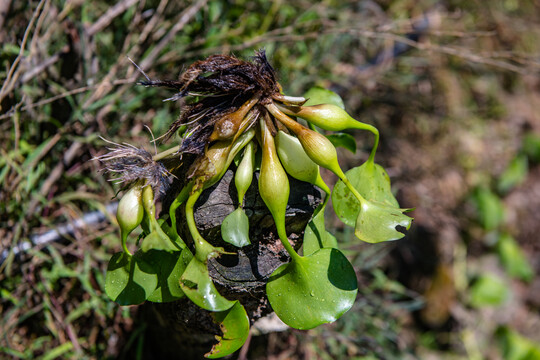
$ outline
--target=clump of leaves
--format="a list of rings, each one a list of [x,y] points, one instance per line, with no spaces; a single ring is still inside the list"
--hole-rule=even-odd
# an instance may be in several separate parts
[[[258,52],[250,62],[230,56],[216,55],[193,64],[175,81],[156,81],[147,77],[143,85],[168,87],[178,91],[171,99],[185,98],[180,118],[172,124],[164,138],[180,133],[181,144],[150,158],[124,144],[100,159],[106,163],[106,168],[120,175],[120,180],[131,184],[120,202],[117,216],[121,227],[123,252],[114,255],[109,264],[106,281],[106,291],[110,298],[123,305],[136,304],[147,300],[159,302],[172,301],[185,296],[202,308],[215,313],[214,319],[221,327],[223,334],[218,343],[206,356],[212,358],[225,356],[237,350],[245,341],[249,328],[249,320],[241,303],[227,299],[218,292],[207,270],[207,260],[225,253],[224,248],[211,245],[200,234],[193,217],[194,206],[203,191],[220,180],[235,158],[239,160],[235,175],[235,184],[239,193],[238,208],[227,217],[222,225],[223,240],[238,247],[249,244],[249,221],[243,209],[243,198],[253,179],[253,173],[259,168],[259,193],[274,218],[278,235],[291,260],[274,271],[268,280],[266,291],[270,304],[278,316],[290,326],[299,329],[308,329],[336,320],[352,307],[357,293],[357,281],[353,267],[338,248],[335,237],[325,229],[324,214],[331,192],[320,176],[319,167],[327,168],[341,178],[331,194],[335,210],[344,223],[355,228],[355,234],[362,241],[372,243],[400,239],[413,220],[405,215],[391,192],[389,177],[383,168],[374,161],[380,134],[373,126],[356,121],[343,110],[340,96],[323,89],[310,90],[310,96],[321,102],[330,98],[330,103],[306,105],[307,98],[284,95],[264,52]],[[285,227],[285,213],[290,191],[288,176],[313,184],[327,193],[305,230],[303,255],[298,254],[289,243]],[[332,131],[356,129],[371,131],[375,137],[374,146],[368,159],[364,164],[345,173],[340,168],[334,143],[340,144],[340,138],[350,147],[350,137],[333,135],[332,142],[315,128]],[[168,219],[156,219],[154,197],[159,189],[165,189],[169,174],[182,164],[183,155],[188,153],[197,156],[188,172],[186,184],[169,208]],[[194,254],[177,232],[177,208],[185,205],[186,222],[194,242]],[[128,234],[140,225],[144,231],[138,252],[132,255],[125,246]],[[308,122],[309,128],[298,122],[298,117]],[[256,151],[262,152],[257,163]]]

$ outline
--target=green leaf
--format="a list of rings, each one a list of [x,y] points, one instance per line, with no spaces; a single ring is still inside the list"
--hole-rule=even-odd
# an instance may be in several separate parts
[[[153,262],[157,262],[156,267],[159,267],[158,278],[158,285],[154,292],[148,297],[148,301],[163,303],[177,300],[185,296],[180,284],[180,279],[189,262],[190,262],[193,256],[190,250],[186,248],[180,252],[174,252],[172,253],[164,251],[152,250],[145,254],[145,258],[151,258]]]
[[[304,98],[308,99],[304,106],[310,106],[322,104],[332,104],[337,106],[343,109],[345,108],[343,101],[340,96],[336,93],[332,91],[318,86],[316,86],[311,88],[304,94]]]
[[[142,259],[140,251],[131,256],[123,252],[114,254],[109,263],[107,270],[105,282],[105,292],[111,299],[121,305],[133,305],[142,303],[149,297],[156,288],[158,283],[157,274],[156,270]]]
[[[351,308],[355,300],[357,292],[357,281],[353,267],[342,253],[336,249],[323,248],[309,256],[295,258],[292,262],[282,265],[271,275],[266,288],[268,298],[272,307],[280,319],[293,328],[302,329],[310,329],[325,323],[333,322]]]
[[[534,276],[534,272],[525,255],[519,245],[511,235],[507,234],[502,234],[499,239],[497,245],[497,251],[501,262],[509,275],[527,282],[531,281]]]
[[[158,222],[160,225],[164,233],[172,240],[174,245],[178,247],[177,251],[178,250],[181,250],[186,248],[186,244],[185,243],[178,234],[177,231],[172,228],[165,220],[159,219]]]
[[[501,304],[508,298],[509,294],[508,286],[500,278],[490,275],[482,275],[476,280],[470,288],[470,302],[473,307],[492,306],[496,306]]]
[[[483,227],[488,231],[496,229],[504,220],[504,206],[499,197],[490,190],[486,188],[479,188],[473,193],[472,200],[477,208],[479,219]]]
[[[518,155],[512,160],[506,169],[501,175],[499,179],[497,187],[500,192],[507,192],[512,188],[522,183],[525,179],[527,175],[528,171],[528,161],[527,156],[523,155]]]
[[[346,133],[336,133],[334,134],[326,135],[326,136],[332,143],[335,147],[342,147],[350,151],[354,154],[356,151],[356,141],[354,137],[350,134]]]
[[[229,243],[238,247],[242,247],[250,244],[249,235],[249,220],[247,216],[242,208],[238,208],[227,216],[223,221],[221,228],[222,237],[224,241]]]
[[[368,161],[362,165],[354,168],[345,173],[354,188],[368,201],[373,201],[399,209],[399,204],[391,192],[391,188],[389,176],[383,168],[379,165]],[[334,209],[338,217],[348,226],[354,227],[360,211],[360,203],[357,199],[341,180],[336,183],[332,193],[332,201]]]
[[[325,229],[324,208],[324,204],[321,204],[319,208],[315,212],[315,214],[312,219],[307,225],[304,233],[303,244],[303,252],[305,256],[310,255],[322,248],[337,248],[337,239]]]
[[[355,235],[361,240],[370,243],[375,243],[396,240],[402,238],[405,234],[399,231],[398,226],[408,230],[413,219],[403,214],[410,209],[400,209],[385,204],[381,204],[369,201],[366,201],[362,206],[355,225]]]
[[[193,257],[187,266],[180,280],[180,285],[186,296],[197,305],[202,308],[211,311],[224,311],[232,307],[236,303],[223,297],[216,289],[209,274],[206,264],[195,257]]]
[[[234,306],[225,311],[211,313],[214,320],[219,325],[222,332],[222,336],[215,336],[219,341],[219,343],[213,346],[210,352],[209,352],[204,356],[211,359],[224,357],[238,350],[245,342],[249,333],[249,319],[244,307],[237,301],[236,301]]]
[[[500,346],[503,357],[506,360],[536,360],[540,359],[540,344],[532,341],[522,336],[516,332],[506,327],[502,327],[497,330],[495,335],[496,343]]]
[[[163,231],[153,231],[142,240],[141,249],[144,253],[150,250],[160,250],[177,252],[181,250]]]

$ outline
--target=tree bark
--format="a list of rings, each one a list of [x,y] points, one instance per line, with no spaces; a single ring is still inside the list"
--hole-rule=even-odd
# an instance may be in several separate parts
[[[218,183],[203,192],[195,207],[195,220],[201,234],[207,241],[216,246],[221,246],[236,255],[223,255],[208,262],[209,272],[219,292],[228,299],[237,300],[245,307],[251,323],[273,311],[265,294],[265,285],[271,273],[281,265],[290,261],[289,257],[278,237],[272,216],[258,193],[258,182],[256,176],[245,197],[244,208],[249,219],[251,244],[242,248],[238,248],[224,242],[221,237],[221,225],[224,218],[238,207],[236,188],[234,184],[234,172],[229,170]],[[213,322],[209,312],[202,310],[185,298],[175,302],[162,304],[154,303],[146,303],[143,308],[143,315],[148,322],[146,348],[149,358],[170,358],[182,353],[182,359],[200,359],[202,355],[210,350],[215,341],[215,335],[221,334],[219,327]],[[289,240],[295,249],[300,249],[304,230],[315,209],[321,202],[321,192],[312,185],[289,178],[291,190],[286,213],[286,228]],[[192,239],[185,223],[180,221],[178,230],[181,237],[189,243]],[[185,218],[182,206],[177,215],[178,220]]]

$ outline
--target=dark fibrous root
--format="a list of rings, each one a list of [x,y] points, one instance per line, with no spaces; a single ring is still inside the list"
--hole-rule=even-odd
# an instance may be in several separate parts
[[[129,144],[119,144],[103,139],[115,147],[108,148],[109,152],[93,159],[99,161],[104,164],[103,170],[117,176],[113,179],[119,183],[123,184],[127,187],[134,183],[142,181],[144,184],[152,186],[155,194],[159,194],[163,196],[166,192],[170,184],[172,175],[161,162],[154,161],[153,156],[147,151]]]
[[[275,71],[269,63],[264,51],[258,51],[250,62],[232,56],[224,55],[213,55],[204,60],[198,61],[187,68],[177,81],[168,81],[152,80],[141,82],[142,85],[166,87],[179,90],[170,100],[175,100],[190,96],[194,101],[183,104],[181,117],[171,125],[164,138],[168,139],[180,129],[185,126],[185,132],[190,135],[184,138],[179,153],[203,154],[210,135],[214,129],[214,124],[225,115],[235,112],[252,97],[259,96],[261,105],[270,101],[274,96],[280,92],[280,87],[277,81]]]

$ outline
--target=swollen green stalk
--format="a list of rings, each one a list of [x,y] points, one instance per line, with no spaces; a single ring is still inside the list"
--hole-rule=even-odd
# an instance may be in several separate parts
[[[337,158],[337,152],[333,144],[325,136],[307,128],[298,123],[279,110],[277,106],[269,103],[266,107],[274,117],[292,131],[298,138],[307,155],[317,164],[335,173],[345,184],[362,205],[367,202],[352,185],[340,167]]]
[[[283,245],[289,254],[293,259],[299,258],[299,256],[294,250],[290,244],[287,237],[285,227],[285,220],[286,208],[290,191],[288,177],[279,160],[277,155],[273,138],[264,120],[260,119],[260,124],[262,143],[262,159],[259,178],[259,189],[260,195],[270,211],[274,219],[279,237]]]
[[[122,248],[126,254],[131,255],[130,251],[128,249],[126,244],[128,235],[136,228],[139,226],[142,221],[144,213],[144,210],[142,202],[142,192],[141,187],[136,184],[129,189],[119,202],[116,217],[120,226],[121,234]]]
[[[206,162],[204,167],[199,166],[197,169],[197,175],[202,182],[192,188],[191,193],[187,199],[186,204],[186,221],[190,232],[194,240],[196,251],[195,256],[201,261],[205,261],[209,257],[216,256],[220,253],[225,253],[223,249],[214,247],[207,242],[198,231],[194,218],[193,208],[202,191],[216,183],[223,175],[230,165],[236,155],[240,151],[253,139],[255,132],[253,129],[244,133],[235,141],[231,145],[231,140],[217,142],[206,151]],[[183,200],[181,197],[174,205],[177,207]],[[200,180],[195,179],[195,183]]]
[[[242,159],[239,164],[235,174],[235,185],[237,190],[239,206],[242,207],[244,197],[252,182],[255,165],[255,144],[251,140],[245,148],[244,153]]]
[[[217,248],[209,244],[202,236],[199,232],[196,225],[194,217],[194,206],[196,202],[200,196],[203,190],[201,187],[190,194],[186,202],[185,208],[186,216],[186,221],[189,230],[193,238],[195,249],[195,255],[198,260],[206,264],[208,258],[217,256],[221,253],[225,253],[224,252],[223,248]]]
[[[320,175],[319,166],[307,155],[298,139],[281,131],[279,131],[275,138],[277,151],[280,160],[287,173],[298,180],[307,182],[317,186],[323,190],[328,195],[330,194],[330,190]]]
[[[159,238],[167,241],[169,246],[171,245],[170,243],[172,242],[168,235],[164,232],[161,226],[158,222],[156,218],[156,210],[155,205],[154,192],[151,186],[147,185],[142,189],[142,202],[145,212],[146,218],[148,222],[150,233],[156,233]]]
[[[226,115],[221,118],[214,126],[214,130],[209,139],[210,142],[217,140],[224,140],[233,138],[236,134],[243,133],[240,130],[248,113],[259,100],[261,96],[258,94],[245,103],[236,111]]]
[[[193,186],[193,182],[190,182],[190,183],[183,187],[180,193],[175,199],[171,205],[169,209],[169,216],[171,220],[171,227],[178,236],[177,227],[176,211],[180,205],[186,201],[189,196],[191,190]]]
[[[378,147],[379,139],[379,132],[374,126],[360,122],[353,118],[344,110],[338,106],[331,104],[319,104],[321,105],[307,106],[295,106],[277,105],[278,109],[284,113],[290,115],[297,116],[324,130],[335,131],[342,131],[348,129],[352,129],[367,130],[374,134],[375,138],[373,147],[370,156],[370,161],[373,161],[375,153]]]

